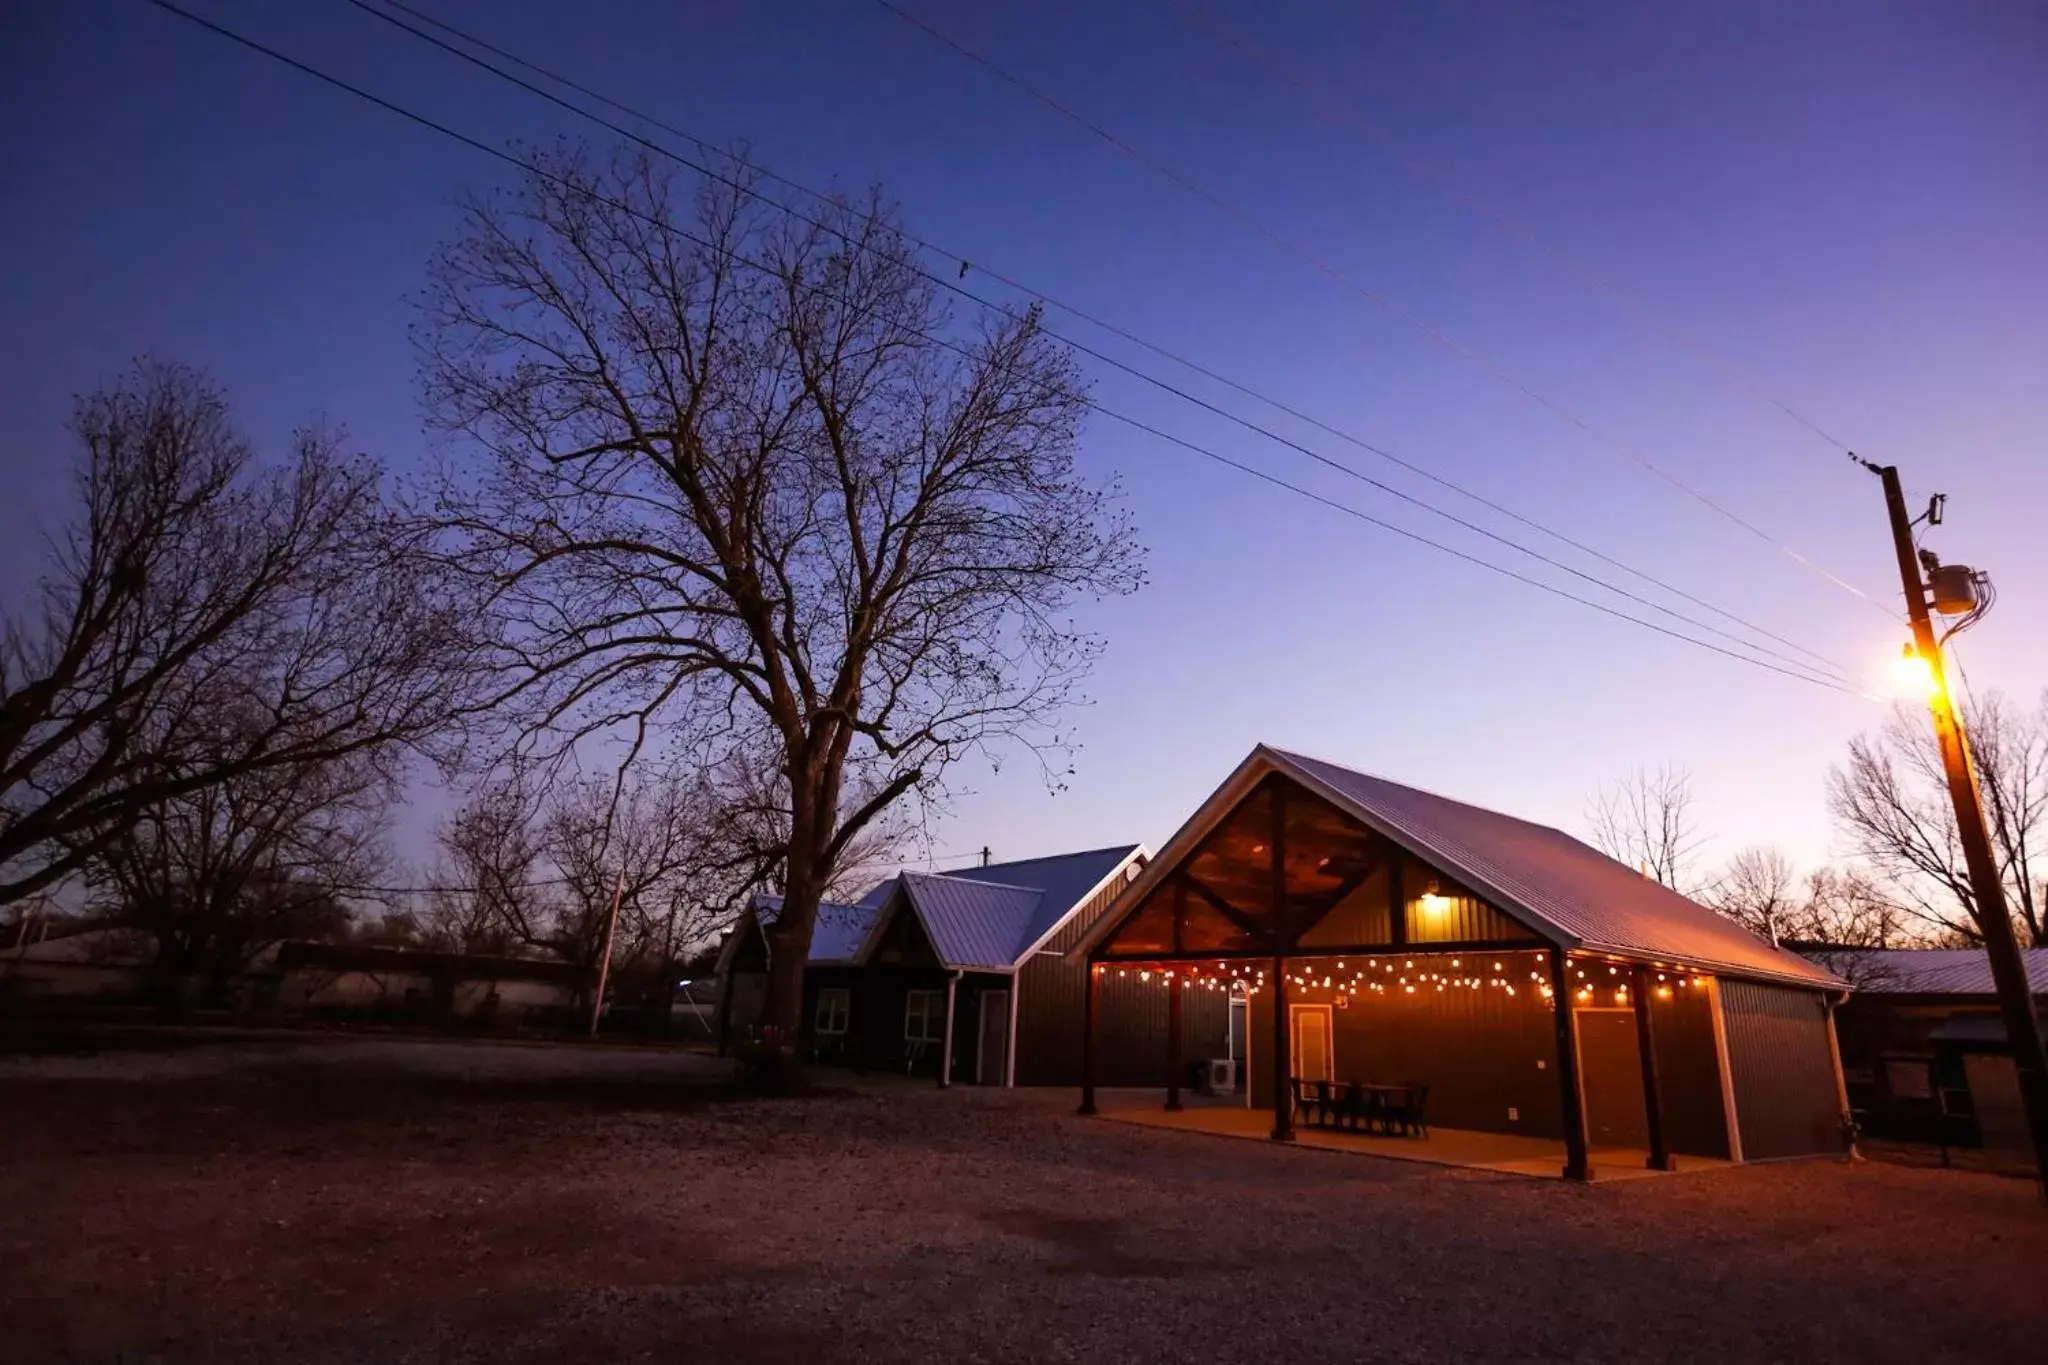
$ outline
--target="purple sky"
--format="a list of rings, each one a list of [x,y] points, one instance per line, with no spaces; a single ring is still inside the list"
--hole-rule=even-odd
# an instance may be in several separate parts
[[[1429,5],[1334,7],[1221,0],[957,6],[903,3],[1311,251],[1328,265],[1486,358],[1478,366],[862,0],[723,5],[591,0],[571,6],[420,0],[420,7],[717,141],[746,140],[759,160],[808,183],[885,184],[919,234],[1149,337],[1871,676],[1899,649],[1904,629],[1498,379],[1505,371],[1872,595],[1898,601],[1877,482],[1768,401],[1775,398],[1952,503],[1935,548],[1995,572],[2003,601],[1964,646],[1973,683],[2031,697],[2048,678],[2042,439],[2048,428],[2048,14],[2034,4]],[[1675,761],[1694,771],[1709,856],[1776,841],[1807,862],[1828,854],[1824,771],[1882,706],[1765,673],[1561,602],[1098,420],[1085,437],[1088,467],[1123,474],[1152,555],[1152,588],[1091,616],[1112,642],[1076,728],[1086,745],[1070,791],[1048,798],[1028,762],[964,776],[939,852],[991,846],[1007,858],[1137,838],[1157,844],[1259,739],[1581,831],[1588,794],[1636,765]],[[14,493],[0,510],[0,572],[15,586],[34,562],[26,532],[62,506],[67,402],[147,351],[212,369],[261,440],[326,414],[402,471],[423,452],[406,329],[428,251],[452,230],[454,190],[495,183],[503,167],[130,0],[29,0],[0,14],[0,222],[6,223],[0,423]],[[243,0],[190,0],[192,8],[491,142],[591,129],[333,0],[283,7]],[[1507,562],[1517,558],[1108,371],[1099,399],[1370,512]],[[1272,418],[1288,434],[1418,494],[1430,486],[1332,439]],[[1577,270],[1632,298],[1650,328],[1573,279]],[[1239,32],[1316,98],[1227,44]],[[1076,335],[1167,375],[1170,367],[1076,327]],[[1265,422],[1253,404],[1193,380],[1195,389]],[[409,853],[426,847],[424,812],[403,833]]]

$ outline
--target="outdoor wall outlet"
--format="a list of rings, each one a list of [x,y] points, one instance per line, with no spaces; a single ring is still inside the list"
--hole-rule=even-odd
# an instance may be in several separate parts
[[[1510,1122],[1518,1122],[1519,1118],[1519,1112],[1518,1107],[1508,1107],[1507,1115]]]

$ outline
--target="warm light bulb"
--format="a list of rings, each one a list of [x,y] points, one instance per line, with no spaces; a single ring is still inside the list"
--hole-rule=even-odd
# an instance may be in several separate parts
[[[1907,644],[1892,664],[1889,677],[1890,691],[1899,698],[1930,700],[1940,690],[1932,662],[1911,644]]]

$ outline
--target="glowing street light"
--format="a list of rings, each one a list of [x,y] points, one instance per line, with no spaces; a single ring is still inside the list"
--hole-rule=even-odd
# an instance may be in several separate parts
[[[1893,691],[1902,698],[1926,700],[1935,696],[1940,690],[1931,661],[1915,649],[1913,645],[1907,644],[1892,665],[1891,680]]]

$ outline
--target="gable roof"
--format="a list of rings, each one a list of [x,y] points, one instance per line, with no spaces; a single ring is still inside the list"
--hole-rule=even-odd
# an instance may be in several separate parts
[[[1067,918],[1133,860],[1146,855],[1143,844],[1130,844],[996,864],[942,874],[904,871],[869,888],[856,903],[820,902],[808,964],[849,965],[864,963],[899,898],[911,906],[942,963],[965,970],[1011,970],[1049,938]],[[782,903],[780,895],[757,894],[721,949],[718,971],[728,971],[742,933],[773,925]]]
[[[1045,940],[1072,911],[1104,885],[1120,868],[1145,851],[1142,844],[1128,844],[1057,855],[1006,862],[941,874],[949,878],[1033,889],[1043,893],[1037,912],[1018,938],[1010,960],[1016,962]]]
[[[1453,876],[1556,945],[1648,961],[1668,961],[1727,974],[1823,989],[1842,989],[1839,978],[1627,867],[1561,831],[1376,777],[1336,764],[1260,744],[1163,850],[1132,893],[1134,904],[1195,848],[1195,844],[1269,772],[1283,773],[1350,816]],[[1091,950],[1114,929],[1107,918],[1082,946]]]
[[[1922,949],[1851,949],[1816,947],[1813,955],[1836,966],[1855,981],[1858,993],[1881,995],[1927,995],[1995,997],[1996,993],[1988,955],[1983,949],[1940,950]],[[2021,950],[2032,994],[2048,996],[2048,946]]]
[[[881,917],[883,906],[879,899],[874,905],[820,902],[814,924],[812,944],[807,962],[819,965],[848,965],[856,960],[869,934]],[[763,928],[775,924],[783,902],[782,896],[768,893],[756,893],[748,909],[754,923]],[[747,917],[743,916],[728,936],[727,945],[721,950],[719,971],[727,969],[733,947],[744,932],[750,929]]]
[[[919,919],[940,962],[952,968],[1009,970],[1018,958],[1020,941],[1037,918],[1045,893],[1035,889],[908,871],[899,874],[899,901],[907,902]]]

